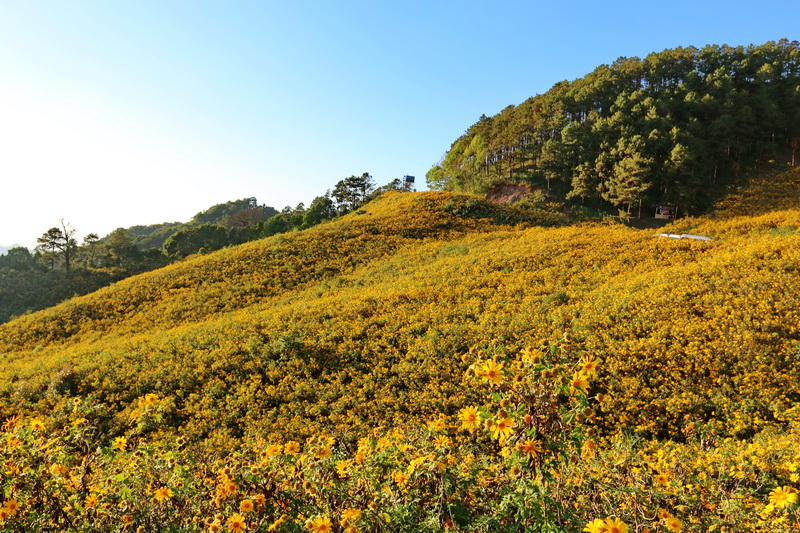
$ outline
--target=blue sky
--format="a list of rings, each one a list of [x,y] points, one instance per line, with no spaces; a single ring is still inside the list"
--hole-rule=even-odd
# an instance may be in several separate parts
[[[678,46],[714,44],[747,45],[785,38],[799,39],[800,1],[739,2],[459,1],[168,1],[0,0],[0,245],[36,246],[36,238],[63,218],[78,230],[79,238],[92,231],[103,236],[118,227],[187,219],[213,204],[251,196],[275,208],[309,202],[346,176],[370,172],[379,186],[405,174],[415,175],[420,189],[427,171],[481,114],[491,115],[549,89],[556,81],[575,79],[622,56],[640,56]]]

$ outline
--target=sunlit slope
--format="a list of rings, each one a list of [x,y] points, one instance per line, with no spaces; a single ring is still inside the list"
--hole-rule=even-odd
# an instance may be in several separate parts
[[[462,379],[467,366],[460,357],[471,350],[510,355],[528,344],[561,343],[573,358],[588,354],[602,358],[601,375],[592,392],[608,392],[598,424],[608,431],[631,428],[646,436],[681,437],[701,430],[743,436],[777,420],[799,399],[795,384],[800,376],[799,321],[800,210],[786,210],[757,217],[680,221],[671,230],[709,234],[715,242],[675,241],[618,225],[589,224],[561,227],[502,224],[522,217],[458,195],[434,193],[391,195],[365,207],[365,212],[307,231],[244,245],[140,276],[0,327],[0,418],[19,412],[51,409],[74,396],[88,397],[108,405],[107,425],[122,424],[124,412],[134,399],[152,391],[174,403],[168,424],[190,436],[225,444],[231,437],[307,435],[324,426],[349,435],[378,424],[403,423],[438,412],[453,413],[477,393]]]
[[[443,193],[430,193],[423,195],[388,194],[367,208],[335,222],[322,225],[307,231],[261,240],[144,274],[47,311],[23,318],[12,327],[2,329],[1,347],[81,340],[86,332],[140,332],[142,328],[167,327],[200,320],[209,315],[240,309],[313,283],[352,271],[357,265],[379,259],[408,243],[428,239],[447,239],[451,236],[489,228],[487,221],[478,220],[479,216],[515,217],[514,211],[505,212],[470,197]],[[560,217],[542,212],[541,223],[557,223]]]
[[[795,209],[800,208],[800,166],[784,172],[775,171],[752,175],[740,185],[734,187],[714,205],[712,216],[716,218],[725,218],[760,215],[784,209]]]

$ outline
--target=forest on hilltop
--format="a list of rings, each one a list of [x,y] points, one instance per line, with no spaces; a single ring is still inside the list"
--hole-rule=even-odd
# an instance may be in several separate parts
[[[510,105],[492,117],[483,116],[452,144],[440,163],[427,172],[429,188],[483,194],[492,183],[508,180],[531,184],[557,196],[577,200],[587,205],[617,208],[631,213],[643,203],[649,208],[659,205],[677,206],[680,213],[700,214],[729,183],[751,170],[777,160],[795,165],[800,137],[800,43],[785,39],[756,46],[715,46],[675,48],[649,54],[644,58],[621,58],[571,82],[564,81],[516,106]]]

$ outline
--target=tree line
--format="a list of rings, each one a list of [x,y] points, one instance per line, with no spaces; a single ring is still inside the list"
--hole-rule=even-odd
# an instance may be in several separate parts
[[[89,233],[79,242],[76,237],[77,231],[65,219],[38,238],[36,248],[32,251],[24,247],[13,248],[0,257],[0,323],[27,312],[46,308],[72,296],[88,293],[126,277],[157,268],[196,253],[204,253],[289,231],[309,228],[357,209],[377,195],[387,190],[404,190],[403,184],[399,178],[377,189],[371,175],[367,172],[338,181],[333,189],[315,198],[307,208],[302,202],[293,208],[289,206],[280,211],[258,203],[254,197],[218,204],[195,215],[189,223],[168,223],[117,229],[101,239],[96,233]]]
[[[682,212],[695,212],[708,204],[714,192],[752,168],[778,160],[795,165],[800,141],[800,43],[786,39],[757,46],[712,46],[669,49],[643,58],[622,58],[572,82],[559,82],[548,91],[516,106],[511,105],[492,117],[483,116],[454,142],[441,161],[426,174],[430,189],[482,193],[498,181],[524,182],[578,203],[617,207],[628,212],[642,203],[674,205]]]

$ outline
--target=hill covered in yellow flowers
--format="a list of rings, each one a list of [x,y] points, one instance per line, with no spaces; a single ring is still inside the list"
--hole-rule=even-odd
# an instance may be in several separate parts
[[[346,217],[307,230],[269,238],[201,256],[116,283],[96,292],[0,326],[0,399],[3,523],[13,531],[32,530],[163,531],[235,530],[240,523],[258,530],[463,531],[613,531],[622,524],[632,531],[734,531],[741,527],[780,532],[797,526],[800,399],[800,211],[794,171],[771,179],[766,186],[783,185],[785,204],[758,210],[757,180],[728,198],[711,217],[679,220],[661,231],[707,235],[712,242],[665,239],[615,222],[568,221],[563,215],[529,206],[495,206],[469,196],[446,193],[388,193]]]

